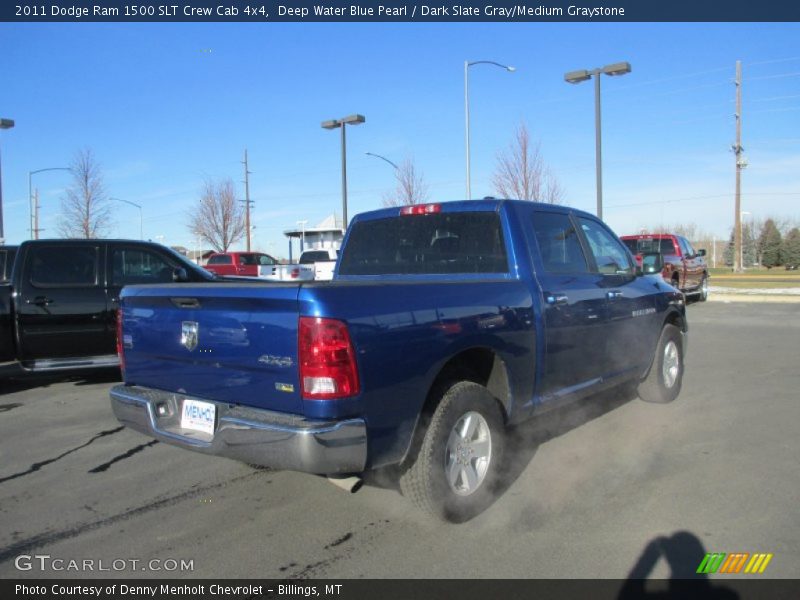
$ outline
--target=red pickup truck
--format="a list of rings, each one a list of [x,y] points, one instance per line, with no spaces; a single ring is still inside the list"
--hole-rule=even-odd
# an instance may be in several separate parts
[[[696,251],[685,237],[671,234],[644,234],[624,236],[620,238],[629,249],[636,259],[637,263],[641,266],[643,253],[659,252],[663,259],[663,265],[662,275],[664,280],[680,290],[685,294],[692,294],[697,296],[700,301],[706,301],[708,294],[708,270],[705,258],[706,253],[704,249]]]
[[[216,253],[210,256],[205,266],[206,270],[210,271],[219,275],[247,276],[256,277],[259,273],[259,266],[264,265],[275,265],[279,263],[275,258],[267,254],[252,252],[228,252],[226,253]]]

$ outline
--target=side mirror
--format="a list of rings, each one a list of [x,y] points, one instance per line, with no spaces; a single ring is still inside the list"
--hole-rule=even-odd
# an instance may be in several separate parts
[[[178,267],[173,270],[172,278],[174,282],[179,283],[188,282],[189,278],[188,274],[185,268],[181,267]]]
[[[642,271],[644,275],[655,274],[659,274],[663,270],[664,264],[662,255],[659,253],[644,253],[642,256]]]
[[[706,249],[701,249],[697,250],[697,256],[704,257],[706,256]]]

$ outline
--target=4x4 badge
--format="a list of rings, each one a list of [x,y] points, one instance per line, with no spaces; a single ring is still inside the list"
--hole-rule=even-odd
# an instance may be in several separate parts
[[[181,344],[190,351],[194,350],[198,344],[198,336],[199,326],[197,322],[191,321],[182,321],[181,338]]]

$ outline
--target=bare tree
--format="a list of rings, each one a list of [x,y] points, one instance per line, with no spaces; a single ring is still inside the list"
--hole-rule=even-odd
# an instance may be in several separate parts
[[[189,215],[189,228],[191,232],[209,243],[218,252],[227,252],[232,244],[242,239],[245,233],[244,206],[236,200],[234,184],[230,178],[216,183],[209,181],[205,182],[198,209]]]
[[[395,169],[396,186],[394,190],[384,196],[383,205],[386,207],[412,205],[423,203],[429,198],[429,189],[422,173],[418,171],[412,159],[407,158]]]
[[[112,213],[106,195],[101,168],[90,149],[85,149],[77,152],[71,164],[73,183],[67,190],[61,202],[61,215],[58,225],[59,234],[67,238],[81,238],[90,239],[103,237],[108,234],[112,223]]]
[[[700,241],[705,241],[713,239],[713,235],[701,229],[694,223],[678,223],[657,225],[649,227],[643,227],[639,229],[639,233],[648,234],[670,234],[682,236],[694,243]]]
[[[557,179],[546,165],[541,153],[540,144],[531,141],[526,125],[522,123],[517,128],[512,142],[506,151],[498,154],[497,163],[493,177],[493,185],[497,194],[502,197],[536,201],[559,205],[563,201],[564,191]]]

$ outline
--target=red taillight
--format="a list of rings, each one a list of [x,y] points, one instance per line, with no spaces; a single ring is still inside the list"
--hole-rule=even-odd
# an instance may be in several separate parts
[[[419,204],[417,205],[406,206],[400,209],[400,215],[419,215],[439,213],[441,212],[441,204]]]
[[[301,391],[303,398],[319,400],[342,398],[357,395],[360,390],[355,354],[346,324],[338,320],[314,317],[299,317],[299,356]]]
[[[118,309],[116,313],[116,348],[120,363],[120,368],[123,374],[123,379],[125,366],[123,346],[122,310]]]

